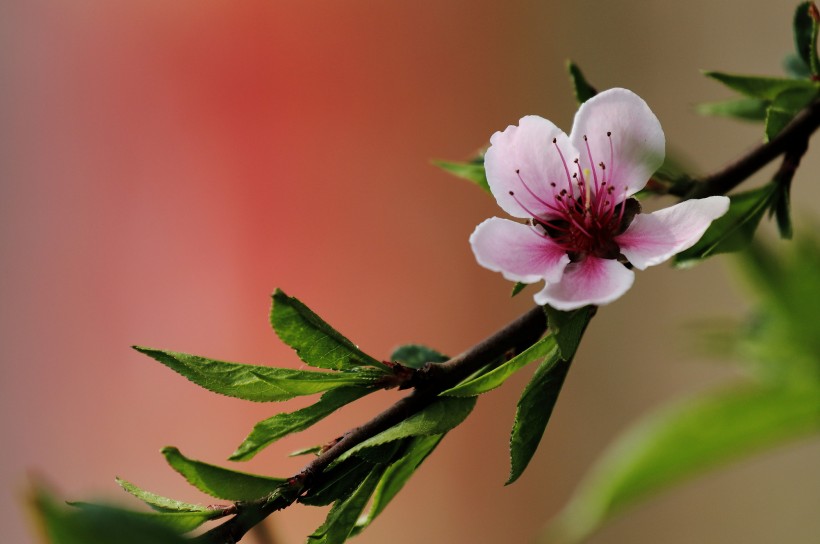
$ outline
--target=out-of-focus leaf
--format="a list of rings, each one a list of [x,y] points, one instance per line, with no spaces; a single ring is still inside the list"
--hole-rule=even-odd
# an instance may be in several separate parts
[[[200,505],[196,505],[161,496],[142,489],[131,483],[117,477],[116,482],[127,492],[141,500],[155,510],[163,512],[207,512],[218,515],[214,516],[218,518],[221,514],[218,509],[208,508]]]
[[[550,532],[555,541],[565,544],[580,542],[615,515],[633,504],[678,482],[724,462],[801,437],[820,432],[820,387],[791,388],[756,385],[717,391],[682,401],[651,414],[618,438],[595,465],[568,505],[555,521]]]
[[[416,437],[411,440],[403,456],[388,467],[385,471],[373,495],[373,501],[367,514],[361,517],[357,523],[354,534],[357,534],[371,523],[380,514],[403,487],[412,475],[436,447],[443,438],[444,434]]]
[[[295,457],[305,455],[317,455],[321,453],[323,446],[317,445],[318,446],[313,446],[294,451],[287,455],[290,457]]]
[[[347,499],[338,501],[331,508],[325,521],[314,533],[309,536],[307,542],[311,544],[340,544],[346,541],[355,527],[358,520],[380,480],[385,469],[383,465],[374,466],[372,471]]]
[[[448,396],[463,397],[476,396],[491,390],[501,385],[516,372],[528,364],[543,357],[557,358],[559,354],[555,338],[551,335],[543,338],[524,351],[504,363],[484,374],[465,381],[452,388],[441,393],[442,396]]]
[[[771,205],[776,186],[770,183],[760,188],[730,196],[730,207],[726,214],[714,221],[698,242],[688,249],[674,256],[674,262],[676,266],[691,266],[708,257],[717,254],[737,251],[748,246],[766,209]]]
[[[299,396],[315,394],[339,387],[359,385],[363,386],[374,383],[380,374],[365,372],[321,372],[285,369],[265,366],[225,362],[187,354],[135,346],[134,349],[156,360],[172,369],[196,384],[210,391],[232,397],[259,402],[287,400]]]
[[[392,361],[396,361],[409,368],[420,369],[427,363],[439,363],[447,361],[450,358],[431,348],[421,345],[415,344],[401,345],[393,351],[390,357]]]
[[[817,44],[818,28],[818,13],[817,8],[814,2],[803,2],[797,6],[793,21],[793,25],[795,48],[799,57],[803,62],[810,69],[810,73],[816,75],[820,74],[820,62],[818,62]]]
[[[597,90],[589,84],[579,67],[575,63],[570,60],[567,60],[566,65],[576,100],[579,105],[583,103],[597,94]]]
[[[281,340],[294,349],[301,360],[311,366],[336,370],[352,370],[362,367],[374,367],[384,372],[390,372],[389,368],[381,362],[364,353],[355,345],[296,298],[289,296],[278,289],[274,292],[270,318],[272,326]]]
[[[462,162],[455,162],[436,160],[433,164],[455,176],[472,182],[489,194],[492,195],[486,176],[484,165],[483,158],[466,163]]]
[[[770,101],[757,98],[740,98],[723,101],[699,104],[695,110],[702,115],[727,117],[749,121],[764,121],[767,115],[767,111]]]
[[[572,358],[577,350],[582,336],[590,320],[594,314],[595,310],[595,306],[586,306],[582,308],[568,312],[557,310],[549,306],[544,307],[548,317],[548,330],[555,338],[562,358],[568,360]]]
[[[818,95],[818,88],[798,88],[786,90],[778,94],[767,109],[765,131],[766,137],[766,141],[770,141],[785,128],[798,112],[811,103]]]
[[[173,447],[167,447],[161,450],[169,465],[186,479],[189,483],[203,492],[217,498],[234,501],[248,501],[258,499],[272,494],[281,486],[287,483],[286,479],[268,477],[240,472],[190,459],[182,455],[178,449]]]
[[[522,282],[516,282],[516,283],[513,288],[511,293],[511,297],[515,297],[517,295],[525,288],[530,285]]]
[[[539,444],[551,415],[570,366],[568,361],[553,357],[546,360],[540,365],[534,376],[525,389],[518,403],[515,419],[511,434],[510,443],[511,470],[506,485],[510,484],[517,480],[527,467]]]
[[[183,544],[188,541],[182,538],[177,531],[169,527],[167,516],[176,514],[165,514],[137,512],[104,506],[81,508],[70,508],[54,499],[45,490],[37,489],[33,498],[33,504],[42,526],[44,535],[53,544],[144,544],[148,542],[154,544]],[[181,513],[182,516],[196,516],[196,513]],[[190,528],[190,524],[181,524]],[[159,518],[166,518],[162,522]]]
[[[175,533],[188,533],[210,520],[224,517],[224,511],[198,511],[194,512],[186,511],[141,512],[121,509],[113,506],[83,502],[68,502],[69,505],[87,512],[97,512],[110,515],[111,513],[118,512],[125,516],[132,516],[135,520],[140,519],[165,526]]]
[[[817,84],[807,80],[784,78],[777,78],[729,74],[718,72],[708,71],[703,74],[720,82],[734,90],[749,97],[772,101],[781,93],[788,90],[805,90],[809,92],[817,89]]]
[[[800,78],[804,79],[812,76],[810,69],[798,55],[794,53],[789,53],[783,58],[782,67],[787,75],[794,78]]]
[[[356,400],[372,392],[373,388],[355,387],[342,387],[325,392],[318,402],[305,408],[289,413],[281,413],[264,420],[256,424],[250,433],[229,459],[236,461],[245,461],[250,459],[267,446],[283,437],[306,429],[347,404]]]
[[[773,203],[770,208],[770,214],[775,216],[776,221],[781,238],[786,239],[791,239],[793,235],[793,230],[791,217],[790,194],[791,181],[783,183],[779,183],[773,198]]]
[[[454,428],[464,421],[475,405],[476,398],[443,397],[429,405],[429,406],[398,424],[366,440],[344,453],[336,462],[346,459],[355,454],[361,450],[404,438],[442,434]]]
[[[361,484],[373,470],[374,464],[357,457],[339,462],[325,471],[322,485],[314,488],[297,500],[301,503],[314,506],[325,506],[337,501],[346,500]]]

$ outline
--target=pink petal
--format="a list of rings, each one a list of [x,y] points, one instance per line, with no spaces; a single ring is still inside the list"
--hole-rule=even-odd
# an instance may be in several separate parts
[[[485,155],[485,167],[489,185],[500,207],[514,217],[529,218],[536,215],[542,218],[549,218],[555,215],[548,207],[555,204],[554,193],[563,188],[569,190],[565,166],[553,142],[554,138],[566,158],[577,155],[564,132],[549,121],[537,116],[526,116],[521,119],[518,126],[510,126],[502,132],[497,132],[490,138],[491,145]],[[515,197],[509,195],[510,191],[514,192]],[[557,184],[554,189],[550,182]]]
[[[613,301],[621,296],[631,287],[634,280],[634,273],[616,260],[593,257],[586,257],[583,261],[568,264],[560,281],[556,283],[548,283],[546,287],[535,295],[535,302],[540,305],[548,304],[559,310],[573,310],[589,304],[602,305]]]
[[[575,117],[570,139],[572,143],[580,152],[581,163],[587,176],[592,177],[593,164],[600,181],[603,173],[599,165],[603,161],[609,186],[616,186],[614,195],[617,202],[643,188],[650,177],[663,163],[665,152],[665,136],[658,120],[643,99],[629,90],[616,88],[602,92],[582,104]],[[590,162],[586,144],[588,142],[592,158]],[[607,132],[611,133],[612,151],[610,151],[610,139]],[[583,141],[586,134],[587,142]]]
[[[567,254],[554,243],[551,239],[536,232],[530,226],[505,219],[490,218],[478,225],[469,239],[477,260],[481,265],[493,271],[500,272],[509,280],[531,283],[544,279],[548,281],[557,281],[561,278],[564,268],[570,260]]]
[[[659,264],[676,254],[694,245],[713,221],[728,211],[729,199],[723,196],[715,196],[702,199],[692,199],[649,214],[638,214],[625,232],[615,238],[624,256],[637,268],[642,270],[647,267]]]

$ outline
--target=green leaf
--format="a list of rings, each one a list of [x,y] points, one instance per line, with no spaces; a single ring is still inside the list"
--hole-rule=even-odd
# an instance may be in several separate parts
[[[286,479],[268,477],[240,472],[205,463],[187,458],[175,447],[165,447],[162,452],[170,466],[185,478],[189,483],[203,492],[217,498],[234,501],[250,501],[271,495],[281,486],[287,483]]]
[[[560,357],[555,338],[551,335],[543,338],[521,353],[485,374],[467,380],[448,390],[444,391],[440,395],[445,396],[466,397],[479,395],[500,386],[513,374],[528,364],[543,357],[554,358]]]
[[[578,66],[570,60],[567,59],[566,66],[577,103],[580,105],[597,94],[597,90],[589,84]]]
[[[197,528],[207,521],[225,516],[225,511],[217,511],[207,512],[203,511],[193,512],[180,511],[174,512],[140,512],[122,509],[106,505],[81,502],[68,502],[69,505],[87,512],[96,512],[109,515],[113,512],[119,512],[123,517],[130,516],[136,520],[142,520],[164,526],[176,533],[187,533]]]
[[[793,89],[784,91],[775,98],[767,110],[766,123],[766,141],[770,141],[786,127],[796,114],[811,103],[818,95],[818,88],[809,88],[807,89]]]
[[[817,387],[803,388],[756,386],[716,391],[673,404],[644,418],[618,438],[597,462],[555,523],[552,532],[562,543],[580,542],[615,515],[636,502],[717,465],[790,440],[820,432],[820,391]]]
[[[446,361],[450,358],[431,348],[422,345],[412,344],[400,346],[394,350],[390,357],[391,361],[396,361],[409,368],[420,369],[427,363],[441,363]]]
[[[724,101],[699,104],[696,108],[697,112],[702,115],[727,117],[749,121],[764,121],[767,115],[767,111],[770,101],[764,100],[757,98],[739,98]]]
[[[160,362],[200,386],[213,392],[241,399],[260,402],[289,400],[294,397],[319,393],[342,386],[363,385],[372,384],[380,375],[366,372],[349,372],[343,373],[294,370],[219,361],[197,356],[181,353],[134,346],[134,349]]]
[[[749,244],[766,209],[771,205],[776,186],[771,183],[757,189],[730,196],[730,205],[727,213],[713,222],[698,242],[688,249],[674,256],[674,262],[676,266],[691,266],[706,258],[716,254],[738,251]]]
[[[568,360],[572,358],[576,352],[584,332],[589,322],[597,309],[593,306],[588,306],[575,310],[569,312],[557,310],[549,306],[543,306],[548,316],[548,324],[549,332],[555,337],[562,358]]]
[[[312,534],[308,538],[307,542],[315,544],[340,544],[346,541],[355,527],[358,519],[363,511],[380,480],[385,469],[384,465],[377,465],[373,470],[364,480],[358,488],[346,499],[342,501],[337,501],[331,509],[324,523]]]
[[[297,500],[301,503],[313,506],[325,506],[337,501],[346,499],[355,491],[373,470],[374,464],[358,457],[343,460],[333,465],[325,471],[322,485],[310,489],[308,493]]]
[[[511,471],[506,484],[509,485],[518,479],[527,467],[539,444],[556,403],[570,366],[570,362],[556,358],[549,358],[540,365],[534,376],[525,389],[518,403],[510,440]]]
[[[155,544],[183,544],[190,541],[184,539],[168,526],[168,516],[173,514],[144,513],[103,506],[80,508],[69,508],[52,497],[44,490],[36,489],[33,499],[33,504],[48,540],[53,544],[144,544],[148,542]],[[192,515],[183,513],[183,517]]]
[[[785,56],[782,63],[785,72],[788,75],[795,78],[808,78],[812,75],[809,67],[798,55],[791,53]]]
[[[370,393],[374,389],[359,387],[341,387],[324,393],[317,403],[291,413],[280,413],[256,424],[253,429],[229,459],[235,461],[246,461],[250,459],[270,444],[283,437],[306,429],[347,404],[356,400]]]
[[[515,297],[517,295],[525,288],[530,285],[522,282],[517,282],[514,286],[511,293],[511,297]]]
[[[804,90],[808,91],[817,89],[817,84],[810,81],[797,79],[764,77],[739,75],[716,72],[704,72],[705,76],[715,79],[728,87],[749,97],[772,101],[781,93],[788,90]]]
[[[795,12],[793,24],[795,48],[799,57],[807,67],[810,67],[810,73],[816,75],[820,74],[820,62],[818,62],[817,44],[818,28],[818,16],[820,16],[814,3],[809,1],[799,4]]]
[[[319,455],[324,447],[320,445],[316,445],[291,452],[288,456],[290,457],[294,457],[313,454],[314,455]]]
[[[491,195],[492,193],[487,180],[484,166],[483,157],[468,163],[458,162],[452,162],[439,160],[433,161],[433,164],[455,176],[472,182],[489,194]]]
[[[787,239],[791,239],[793,235],[793,230],[791,218],[790,193],[791,180],[784,182],[777,183],[777,188],[773,198],[773,203],[770,208],[770,215],[774,214],[781,238]]]
[[[301,360],[311,366],[336,370],[352,370],[362,367],[374,367],[389,373],[390,369],[383,363],[367,355],[349,340],[337,331],[296,298],[288,296],[278,288],[273,296],[273,301],[270,318],[272,326],[281,340],[294,349]]]
[[[161,496],[144,490],[129,482],[116,477],[116,482],[127,492],[141,500],[155,510],[162,512],[207,512],[218,515],[214,517],[221,515],[220,510],[192,504]]]
[[[364,449],[376,446],[400,439],[418,436],[427,436],[445,433],[462,423],[473,409],[476,401],[475,397],[460,398],[456,397],[445,397],[434,402],[424,409],[408,418],[402,422],[362,442],[341,455],[336,463],[346,459]]]
[[[385,471],[373,495],[373,500],[367,515],[358,520],[354,533],[355,535],[368,526],[380,514],[403,487],[412,475],[437,446],[445,435],[440,434],[427,436],[416,437],[411,440],[403,456],[388,467]]]

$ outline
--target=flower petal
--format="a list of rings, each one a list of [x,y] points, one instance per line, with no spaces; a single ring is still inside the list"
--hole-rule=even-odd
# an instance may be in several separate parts
[[[469,239],[477,260],[481,265],[493,271],[500,272],[509,280],[531,283],[544,279],[548,281],[557,281],[561,278],[563,271],[569,260],[568,255],[549,238],[536,233],[531,226],[496,217],[488,219],[478,225]]]
[[[491,145],[485,155],[485,167],[489,185],[500,207],[514,217],[530,218],[536,215],[542,218],[549,218],[555,215],[549,208],[554,202],[555,189],[549,183],[555,183],[558,191],[564,188],[569,189],[565,165],[553,142],[554,138],[567,160],[578,155],[570,144],[566,134],[549,121],[537,116],[525,116],[519,122],[519,126],[510,126],[502,132],[497,132],[490,138]],[[511,190],[515,196],[510,195]]]
[[[663,163],[665,152],[665,137],[660,123],[643,99],[630,90],[616,88],[599,93],[581,105],[575,117],[570,137],[572,143],[580,152],[581,163],[586,176],[592,176],[593,171],[600,179],[605,172],[608,186],[615,186],[614,195],[618,202],[642,189],[651,176]],[[605,171],[598,166],[602,161],[605,165]],[[588,142],[590,152],[585,148]],[[610,151],[610,138],[612,146]]]
[[[638,214],[625,232],[615,238],[623,255],[637,268],[642,270],[647,267],[659,264],[676,254],[694,245],[713,221],[727,212],[730,200],[723,196],[715,196],[702,199],[692,199],[649,214]]]
[[[565,311],[577,309],[589,304],[602,305],[613,301],[621,296],[632,286],[634,279],[634,273],[616,260],[593,257],[587,257],[583,261],[568,264],[561,279],[558,283],[548,283],[546,287],[534,296],[535,302],[540,305],[548,304],[554,308]]]

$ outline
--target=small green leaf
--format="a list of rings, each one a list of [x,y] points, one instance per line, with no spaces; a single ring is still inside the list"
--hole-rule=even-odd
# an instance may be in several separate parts
[[[347,499],[361,484],[373,470],[374,464],[358,457],[355,457],[338,462],[325,470],[321,486],[311,488],[309,492],[298,499],[300,503],[313,506],[325,506],[334,502]]]
[[[515,419],[510,438],[511,471],[506,484],[510,484],[517,480],[527,467],[539,444],[556,403],[570,366],[568,361],[556,358],[549,358],[542,363],[525,389],[518,403]]]
[[[317,403],[291,413],[280,413],[256,424],[250,433],[229,459],[235,461],[246,461],[252,458],[264,448],[283,437],[306,429],[347,404],[356,400],[370,393],[373,389],[358,387],[342,387],[325,392]]]
[[[358,347],[327,323],[300,301],[277,289],[273,296],[273,301],[270,318],[272,326],[281,340],[294,349],[301,360],[311,366],[336,370],[352,370],[362,367],[375,367],[385,372],[390,372],[389,368],[381,362],[362,352]]]
[[[373,495],[373,501],[368,513],[358,520],[354,533],[357,534],[371,523],[380,514],[403,487],[412,475],[437,446],[443,438],[444,434],[416,437],[411,440],[403,456],[388,467],[384,473]]]
[[[500,386],[513,374],[528,364],[543,357],[556,358],[560,355],[555,338],[551,335],[543,338],[515,357],[486,373],[463,382],[452,388],[441,393],[442,396],[466,397],[479,395]]]
[[[791,239],[793,235],[793,230],[791,218],[790,193],[790,188],[791,182],[787,183],[778,183],[776,192],[773,198],[774,201],[769,212],[774,214],[781,238],[786,239]]]
[[[769,141],[782,131],[794,117],[800,111],[812,102],[818,95],[818,88],[804,88],[802,89],[792,89],[781,92],[772,102],[767,110],[766,123],[766,141]]]
[[[593,306],[588,306],[575,310],[569,312],[557,310],[549,306],[543,306],[548,316],[548,327],[550,332],[555,338],[557,342],[561,357],[566,360],[571,359],[576,352],[584,332],[589,322],[597,309]]]
[[[511,297],[515,297],[517,295],[525,288],[530,285],[522,282],[517,282],[514,286],[511,293]]]
[[[787,388],[756,385],[747,387],[716,391],[673,404],[644,418],[614,441],[598,461],[555,522],[551,534],[565,544],[580,542],[603,525],[610,518],[640,500],[724,462],[801,437],[820,433],[820,391],[817,387]]]
[[[241,399],[260,402],[289,400],[294,397],[319,393],[342,386],[367,385],[376,381],[380,374],[364,372],[320,372],[284,369],[272,367],[225,362],[187,354],[135,346],[134,349],[160,362],[200,386],[213,392]]]
[[[53,544],[144,544],[148,542],[155,544],[183,544],[190,541],[184,539],[168,526],[167,520],[162,522],[157,518],[163,514],[136,512],[105,506],[100,506],[81,508],[69,508],[42,489],[36,489],[33,498],[33,504],[48,540]]]
[[[782,63],[784,71],[791,77],[805,79],[811,77],[811,71],[808,65],[797,55],[793,53],[789,53],[784,58]]]
[[[765,211],[772,203],[772,198],[775,193],[776,185],[770,183],[760,188],[730,196],[730,205],[727,213],[713,222],[698,242],[688,249],[674,256],[674,262],[676,266],[691,266],[708,257],[717,254],[737,251],[748,246]]]
[[[793,24],[795,48],[799,57],[810,70],[810,73],[816,75],[820,74],[820,62],[818,62],[817,44],[818,30],[818,12],[814,2],[809,1],[799,4],[795,12]]]
[[[580,105],[597,94],[597,90],[589,84],[579,67],[570,60],[567,60],[566,65],[570,80],[577,103]]]
[[[316,445],[291,452],[288,456],[290,457],[294,457],[306,455],[319,455],[324,447],[320,445]]]
[[[355,527],[358,519],[363,511],[380,480],[385,469],[385,465],[379,465],[374,467],[372,471],[359,486],[347,499],[337,501],[331,509],[324,523],[312,534],[308,538],[307,542],[314,544],[343,544],[348,538]]]
[[[239,472],[187,458],[175,447],[165,447],[162,452],[170,466],[185,478],[189,483],[203,492],[217,498],[234,501],[247,501],[269,496],[281,486],[286,484],[287,480]]]
[[[472,182],[489,194],[492,194],[490,187],[487,180],[484,166],[483,157],[468,163],[443,161],[439,160],[433,161],[433,164],[455,176]]]
[[[187,533],[197,528],[207,521],[225,516],[224,511],[214,511],[208,512],[204,511],[190,512],[183,511],[167,512],[140,512],[122,509],[106,505],[81,502],[68,502],[69,505],[89,513],[96,513],[104,515],[119,515],[123,517],[132,517],[135,521],[142,520],[146,522],[164,526],[176,533]]]
[[[817,89],[817,84],[810,81],[797,79],[764,77],[739,75],[716,72],[704,72],[705,76],[715,79],[728,87],[749,97],[772,101],[781,93],[788,90],[804,90],[808,92]]]
[[[127,492],[141,500],[155,510],[162,512],[207,512],[221,515],[220,510],[210,509],[200,505],[196,505],[164,497],[144,490],[129,482],[116,477],[116,482]]]
[[[421,411],[411,416],[402,422],[364,441],[341,455],[336,463],[346,459],[364,449],[376,446],[400,439],[418,436],[426,436],[445,433],[463,422],[475,406],[476,398],[472,397],[463,398],[455,397],[445,397],[436,401]]]
[[[769,101],[756,98],[740,98],[723,101],[699,104],[695,110],[702,115],[727,117],[749,121],[764,121],[766,118]]]
[[[427,363],[441,363],[446,361],[450,358],[431,348],[422,345],[412,344],[397,347],[390,356],[391,361],[396,361],[409,368],[420,369]]]

